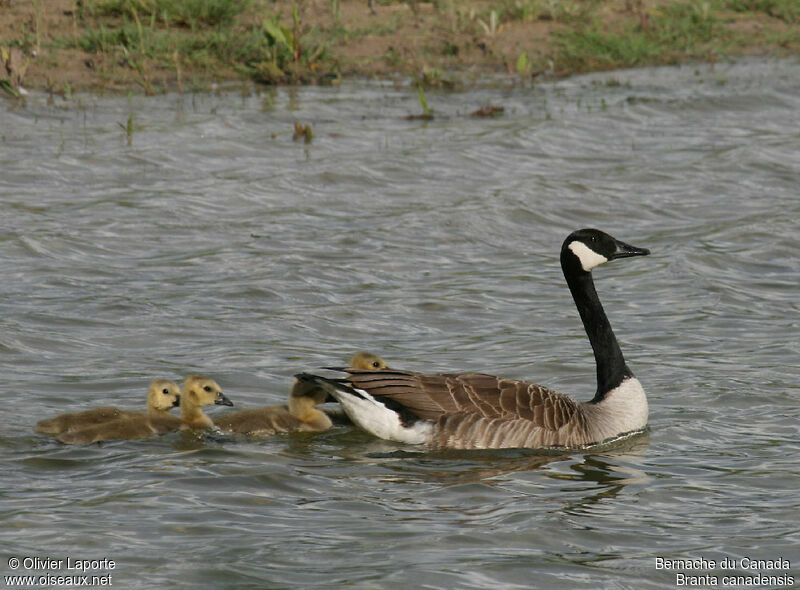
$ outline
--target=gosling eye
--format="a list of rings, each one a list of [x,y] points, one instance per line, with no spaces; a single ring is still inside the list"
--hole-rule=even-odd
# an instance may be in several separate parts
[[[378,368],[380,367],[380,363],[377,361],[373,361],[372,364],[373,368]]]
[[[168,395],[170,393],[168,388],[164,388],[162,391],[162,394]]]
[[[209,392],[213,391],[212,390],[211,386],[207,385],[203,387],[204,391]]]

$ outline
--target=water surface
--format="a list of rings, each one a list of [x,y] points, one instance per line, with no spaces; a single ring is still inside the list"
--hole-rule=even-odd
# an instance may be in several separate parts
[[[67,101],[34,94],[25,105],[0,102],[0,358],[3,394],[0,540],[3,574],[70,574],[65,569],[9,569],[9,558],[114,559],[113,585],[122,588],[676,588],[676,571],[657,570],[657,559],[789,559],[789,569],[735,571],[800,577],[798,302],[800,231],[800,65],[796,60],[637,70],[587,76],[522,88],[503,83],[456,93],[427,92],[437,118],[430,122],[403,119],[420,110],[414,90],[366,81],[331,87],[128,98],[81,95]],[[255,438],[167,436],[68,448],[31,430],[41,417],[98,405],[140,407],[150,378],[203,373],[216,379],[239,408],[283,402],[293,372],[344,362],[356,350],[376,351],[397,367],[430,371],[474,370],[530,379],[586,400],[594,394],[593,357],[558,266],[558,248],[569,231],[591,225],[653,252],[650,257],[616,262],[595,270],[597,286],[629,364],[649,392],[650,428],[646,435],[605,449],[556,456],[517,451],[431,453],[375,439],[342,423],[326,433]],[[294,120],[313,125],[312,144],[292,140]],[[490,103],[506,108],[501,118],[472,118],[468,113]],[[135,126],[130,145],[122,128],[131,113]],[[789,581],[755,587],[799,587]]]

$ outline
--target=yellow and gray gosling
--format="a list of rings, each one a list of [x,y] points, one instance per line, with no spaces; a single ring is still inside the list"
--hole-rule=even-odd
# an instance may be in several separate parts
[[[202,411],[203,406],[215,404],[233,406],[232,402],[223,394],[218,384],[213,379],[197,376],[190,376],[185,380],[180,398],[181,418],[166,414],[158,416],[148,414],[115,420],[76,431],[62,434],[58,437],[61,442],[68,444],[84,444],[108,440],[129,440],[143,438],[156,434],[161,434],[179,429],[183,430],[213,428],[212,420]]]
[[[123,417],[95,423],[82,428],[65,431],[57,435],[58,440],[66,444],[85,444],[108,440],[129,440],[143,438],[156,434],[160,434],[178,429],[181,425],[181,419],[163,410],[152,409],[146,413],[127,412]],[[174,382],[168,382],[172,385],[156,392],[162,396],[171,402],[170,408],[178,405],[181,399],[180,388]],[[161,391],[170,391],[166,395]]]
[[[35,431],[44,434],[56,435],[79,430],[100,424],[124,418],[130,418],[145,415],[138,411],[124,410],[114,407],[101,407],[79,412],[62,414],[53,418],[41,420],[35,425]],[[147,401],[147,415],[158,417],[166,415],[174,407],[179,406],[180,388],[175,382],[165,379],[155,379],[150,383]]]
[[[181,402],[181,430],[213,428],[215,423],[202,411],[203,406],[210,405],[220,405],[233,406],[232,402],[224,395],[219,385],[212,379],[200,376],[189,376],[184,380]]]
[[[231,433],[254,435],[270,435],[291,432],[319,432],[327,430],[332,426],[331,418],[324,412],[315,407],[328,399],[328,394],[317,386],[295,380],[291,386],[287,405],[277,405],[243,410],[214,419],[215,425],[222,430]],[[379,356],[370,353],[358,352],[350,360],[350,368],[364,370],[379,370],[388,366]]]

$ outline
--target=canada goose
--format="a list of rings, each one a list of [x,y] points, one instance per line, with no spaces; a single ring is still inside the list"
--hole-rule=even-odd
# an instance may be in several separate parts
[[[200,376],[190,376],[185,379],[182,390],[181,407],[181,430],[192,429],[213,428],[215,423],[203,412],[202,407],[206,405],[220,405],[233,406],[232,402],[224,395],[219,385],[212,379]]]
[[[57,437],[62,442],[68,444],[84,444],[108,440],[125,440],[138,439],[179,429],[196,429],[213,427],[213,423],[202,410],[202,406],[214,404],[233,406],[232,402],[223,394],[218,384],[212,379],[196,376],[189,376],[184,382],[181,398],[181,419],[167,413],[162,415],[142,414],[94,425],[77,431],[63,433]]]
[[[65,413],[50,419],[46,419],[38,422],[35,427],[35,432],[54,435],[78,430],[99,424],[123,418],[130,418],[143,415],[144,413],[110,407],[102,407],[75,413]],[[180,395],[180,387],[172,381],[164,379],[156,379],[150,383],[147,401],[148,414],[154,416],[161,416],[167,414],[170,409],[179,405]]]
[[[366,370],[374,370],[386,368],[388,367],[387,363],[379,356],[372,353],[364,352],[356,352],[351,358],[349,362],[349,367],[352,368]]]
[[[287,405],[277,405],[247,409],[214,419],[215,425],[224,431],[241,434],[258,435],[270,435],[279,433],[308,431],[317,432],[328,430],[332,425],[331,418],[324,412],[319,410],[315,406],[328,400],[329,394],[315,385],[295,380],[291,387]],[[388,367],[382,358],[370,353],[358,352],[350,360],[350,368],[361,370],[375,370]]]
[[[341,379],[331,379],[309,374],[296,375],[300,382],[319,385],[337,399],[345,411],[358,426],[378,437],[411,444],[425,443],[434,448],[472,449],[477,448],[507,448],[586,447],[642,431],[647,425],[648,406],[644,390],[627,365],[595,289],[591,273],[593,268],[610,260],[649,254],[649,250],[628,245],[596,229],[581,229],[569,235],[561,248],[561,266],[594,352],[598,384],[594,398],[587,402],[576,401],[565,395],[536,384],[481,374],[425,374],[394,370],[367,371],[347,369],[348,377]]]

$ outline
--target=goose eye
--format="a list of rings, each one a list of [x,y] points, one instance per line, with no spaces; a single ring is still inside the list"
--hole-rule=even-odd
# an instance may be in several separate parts
[[[162,394],[168,395],[169,393],[169,389],[165,388],[162,390]]]
[[[373,361],[372,365],[374,369],[375,368],[379,368],[380,367],[380,363],[377,361]]]
[[[207,385],[203,387],[204,391],[209,392],[213,391],[211,390],[213,389],[209,386]]]

